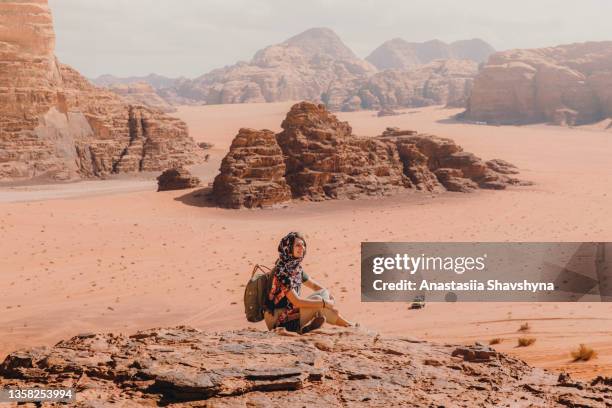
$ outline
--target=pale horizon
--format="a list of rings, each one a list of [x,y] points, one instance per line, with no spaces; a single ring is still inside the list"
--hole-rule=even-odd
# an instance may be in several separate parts
[[[612,39],[612,30],[607,17],[612,10],[612,4],[603,0],[590,0],[579,5],[563,4],[549,0],[534,2],[520,0],[507,4],[477,0],[459,3],[450,0],[401,2],[392,0],[355,2],[340,0],[332,2],[317,0],[305,4],[274,0],[259,1],[255,9],[247,0],[184,0],[177,2],[162,0],[110,0],[103,2],[88,0],[50,0],[57,37],[56,53],[61,61],[73,66],[88,77],[110,74],[120,76],[140,76],[154,73],[171,77],[194,77],[241,60],[250,60],[255,52],[269,45],[276,44],[311,27],[327,27],[335,31],[349,48],[362,59],[384,42],[399,37],[408,41],[421,42],[436,39],[446,42],[476,38],[486,41],[497,50],[516,48],[532,48],[587,41],[600,41]]]

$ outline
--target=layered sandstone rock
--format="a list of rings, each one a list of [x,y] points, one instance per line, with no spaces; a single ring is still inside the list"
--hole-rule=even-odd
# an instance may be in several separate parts
[[[351,329],[316,332],[302,336],[282,336],[273,332],[243,330],[209,333],[182,326],[174,328],[145,330],[132,335],[84,333],[50,347],[41,347],[11,353],[0,366],[0,388],[44,387],[49,388],[75,388],[77,406],[171,406],[175,407],[212,406],[216,407],[275,406],[415,406],[419,407],[466,406],[609,407],[612,403],[610,388],[612,379],[600,377],[589,382],[574,381],[566,373],[558,374],[530,367],[522,361],[481,345],[439,345],[404,337],[387,337]]]
[[[475,80],[474,85],[464,117],[471,120],[500,124],[519,124],[539,122],[549,122],[562,125],[575,125],[599,121],[612,116],[612,42],[586,42],[539,49],[513,50],[493,54]]]
[[[313,200],[319,200],[331,198],[356,198],[363,195],[387,195],[395,192],[400,188],[408,187],[409,183],[402,171],[402,165],[396,150],[387,144],[375,139],[359,138],[352,135],[352,130],[348,123],[340,121],[323,106],[304,102],[293,106],[281,126],[283,130],[277,137],[278,143],[283,151],[286,164],[286,178],[295,197],[306,197]]]
[[[231,66],[215,70],[195,79],[178,81],[173,88],[164,90],[161,94],[167,99],[179,103],[200,103],[213,104],[269,102],[306,99],[320,102],[323,94],[333,85],[343,87],[358,78],[366,77],[376,71],[374,67],[357,57],[339,38],[332,30],[324,28],[314,28],[297,35],[279,44],[268,47],[257,52],[250,62],[240,62]]]
[[[405,70],[386,70],[373,75],[361,83],[351,88],[338,90],[339,95],[330,94],[334,98],[339,100],[340,109],[344,111],[352,111],[364,109],[374,109],[408,107],[418,107],[434,105],[465,106],[472,87],[473,79],[479,71],[477,63],[467,60],[440,60]]]
[[[40,177],[65,180],[83,177],[97,177],[119,172],[158,170],[192,163],[199,160],[198,150],[189,135],[185,124],[156,110],[140,106],[130,106],[113,93],[96,88],[77,72],[69,67],[58,63],[54,55],[54,35],[51,16],[46,0],[18,0],[9,2],[0,2],[0,100],[0,180],[22,180]]]
[[[194,188],[200,185],[201,181],[198,177],[192,176],[190,172],[184,168],[173,168],[165,171],[159,176],[157,177],[158,185],[158,191],[165,191],[187,189]]]
[[[144,82],[135,82],[137,83],[119,84],[112,84],[107,87],[108,90],[121,96],[130,104],[142,105],[150,107],[166,113],[176,112],[176,108],[168,103],[157,94],[155,89],[150,85]]]
[[[415,131],[388,127],[381,136],[370,138],[354,136],[348,122],[341,122],[321,104],[302,102],[293,106],[281,126],[283,131],[276,135],[267,130],[241,129],[221,165],[220,173],[215,180],[212,193],[214,199],[219,205],[231,208],[267,206],[286,201],[292,198],[318,201],[330,199],[355,199],[368,196],[373,197],[390,195],[405,189],[413,189],[433,192],[450,191],[468,192],[478,188],[504,189],[508,184],[525,184],[509,175],[516,169],[509,163],[496,159],[486,163],[471,153],[465,152],[451,140],[430,135],[419,134]]]
[[[406,69],[411,69],[417,66],[427,64],[435,60],[446,60],[450,59],[469,60],[478,63],[484,62],[495,51],[492,46],[480,39],[464,40],[458,41],[448,44],[438,40],[433,40],[421,43],[408,42],[400,38],[395,38],[384,43],[372,52],[366,59],[380,70],[395,69],[405,70]]]
[[[276,136],[271,130],[258,130],[242,128],[231,144],[229,152],[222,162],[219,175],[215,179],[213,185],[213,194],[217,203],[223,207],[234,208],[246,207],[247,208],[262,207],[284,202],[291,199],[291,191],[285,179],[285,165],[281,149],[276,142]]]

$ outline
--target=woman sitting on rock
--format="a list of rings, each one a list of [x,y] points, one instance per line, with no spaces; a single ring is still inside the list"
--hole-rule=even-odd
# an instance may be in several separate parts
[[[265,312],[264,317],[269,330],[281,327],[289,331],[304,333],[320,328],[326,321],[331,324],[344,327],[354,326],[354,324],[344,319],[335,307],[334,299],[327,289],[323,287],[307,275],[300,264],[306,254],[306,242],[302,235],[296,232],[291,232],[282,239],[278,247],[279,257],[273,270],[273,277],[272,284],[268,299],[268,311]],[[315,291],[309,297],[302,297],[300,291],[302,284]]]

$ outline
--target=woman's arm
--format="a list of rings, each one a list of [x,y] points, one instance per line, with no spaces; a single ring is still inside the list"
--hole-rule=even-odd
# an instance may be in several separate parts
[[[296,308],[318,308],[325,307],[333,305],[333,302],[329,302],[322,300],[301,298],[294,289],[286,293],[287,298]]]
[[[324,289],[326,289],[322,286],[316,281],[311,278],[307,279],[309,280],[303,282],[304,285],[314,291],[318,291]]]

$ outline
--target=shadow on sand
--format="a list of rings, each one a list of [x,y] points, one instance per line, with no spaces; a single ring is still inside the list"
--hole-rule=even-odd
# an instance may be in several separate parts
[[[184,204],[197,207],[218,207],[212,199],[212,187],[205,187],[175,198],[174,200],[182,202]]]

